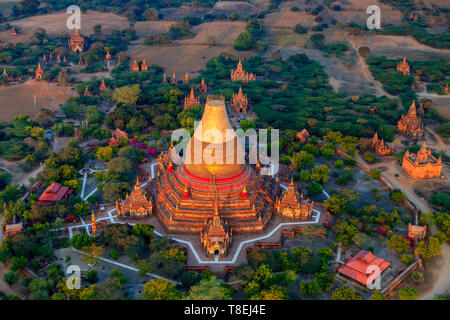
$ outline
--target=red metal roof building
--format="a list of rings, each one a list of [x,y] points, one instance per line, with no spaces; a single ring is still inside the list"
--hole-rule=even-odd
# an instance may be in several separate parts
[[[57,183],[54,183],[47,187],[38,200],[37,204],[42,205],[50,205],[55,202],[67,199],[67,197],[73,193],[73,189],[70,188],[65,186],[61,186],[61,185]]]
[[[370,251],[361,250],[354,256],[349,258],[344,266],[338,269],[338,272],[342,275],[355,281],[364,286],[368,286],[368,278],[377,271],[371,269],[375,266],[379,267],[380,275],[387,269],[391,266],[391,262],[389,262],[372,254]]]

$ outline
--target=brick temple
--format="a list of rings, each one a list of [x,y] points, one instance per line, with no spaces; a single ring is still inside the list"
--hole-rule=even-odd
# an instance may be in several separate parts
[[[190,94],[189,96],[185,96],[184,101],[183,107],[184,109],[200,104],[199,98],[195,96],[194,91],[192,86],[191,88]]]
[[[440,177],[442,168],[442,160],[440,156],[437,160],[431,153],[431,149],[427,149],[424,142],[420,150],[417,154],[411,153],[407,150],[403,158],[402,167],[409,176],[414,179],[418,179],[433,178]]]
[[[116,200],[116,207],[117,213],[120,218],[125,218],[129,217],[136,218],[145,218],[151,216],[153,209],[153,205],[151,200],[147,199],[146,195],[142,189],[138,177],[137,179],[134,188],[130,195],[127,194],[125,200]]]
[[[248,82],[256,79],[256,77],[253,73],[249,73],[244,70],[242,65],[241,60],[239,60],[237,68],[235,70],[231,70],[231,81],[241,81],[245,83],[249,83]]]
[[[373,137],[369,146],[370,149],[374,151],[377,156],[387,156],[391,154],[392,154],[393,150],[385,143],[383,138],[379,140],[378,136],[377,132],[376,132]]]
[[[85,49],[86,47],[86,41],[84,37],[80,34],[78,29],[75,29],[74,33],[71,37],[69,41],[69,47],[70,51],[78,53],[82,53]]]
[[[233,95],[231,99],[230,104],[232,110],[237,113],[247,113],[249,102],[247,96],[243,94],[242,89],[241,87],[238,92],[238,94],[233,94]]]
[[[38,68],[36,70],[35,74],[36,80],[40,81],[41,80],[42,80],[44,74],[40,64],[38,64]]]
[[[407,114],[402,116],[398,123],[398,128],[399,132],[406,136],[410,138],[417,139],[421,139],[424,135],[424,127],[421,118],[417,114],[416,105],[414,100],[411,105]]]
[[[410,65],[407,63],[406,58],[405,56],[403,60],[404,61],[397,63],[396,71],[403,73],[405,75],[406,75],[410,74],[411,70]]]

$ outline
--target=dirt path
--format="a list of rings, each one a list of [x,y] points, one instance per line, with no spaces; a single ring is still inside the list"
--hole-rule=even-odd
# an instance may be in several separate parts
[[[364,58],[360,55],[358,50],[355,45],[350,39],[347,32],[344,37],[350,44],[356,53],[358,57],[359,63],[361,67],[362,73],[366,78],[369,82],[373,83],[375,87],[377,90],[377,96],[382,96],[384,95],[391,99],[395,98],[395,97],[384,90],[383,86],[380,82],[375,79],[374,79]]]
[[[434,280],[432,290],[423,294],[418,298],[421,300],[428,300],[435,299],[437,295],[445,294],[449,291],[450,287],[450,247],[446,242],[442,247],[442,251],[443,263],[440,267],[439,273],[437,274],[438,278]]]

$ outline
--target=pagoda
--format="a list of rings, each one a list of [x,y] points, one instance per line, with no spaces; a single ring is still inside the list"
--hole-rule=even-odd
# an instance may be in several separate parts
[[[445,93],[447,94],[449,92],[449,88],[448,83],[447,83],[444,89]]]
[[[140,68],[139,70],[139,65],[135,59],[134,62],[132,66],[132,71],[135,72],[139,72]]]
[[[61,58],[59,54],[57,54],[57,58],[56,61],[58,64],[61,63]]]
[[[381,139],[381,141],[378,137],[377,132],[376,132],[373,137],[369,146],[369,148],[373,150],[377,156],[386,156],[390,155],[393,151],[386,143],[385,145],[384,139]]]
[[[224,98],[220,96],[208,96],[201,123],[196,129],[188,144],[186,151],[181,159],[174,151],[174,146],[170,147],[168,152],[159,154],[157,177],[152,180],[148,187],[150,193],[155,200],[155,213],[167,232],[195,234],[205,237],[205,224],[219,212],[221,220],[232,230],[233,234],[261,232],[273,216],[274,200],[278,191],[275,181],[271,176],[264,176],[252,165],[245,164],[244,148],[235,135],[226,135],[228,129],[233,132],[226,110]],[[225,137],[225,141],[212,143],[215,139],[206,133],[215,129]],[[195,161],[198,155],[202,156],[199,162]],[[214,152],[207,151],[214,145]],[[224,150],[216,154],[215,150]],[[176,162],[171,159],[181,160]]]
[[[411,72],[410,65],[407,63],[406,58],[405,56],[403,60],[404,61],[397,63],[397,68],[396,66],[397,71],[403,73],[405,75],[411,74],[409,73]]]
[[[36,80],[40,81],[41,79],[42,81],[43,75],[44,74],[42,69],[39,63],[38,66],[38,67],[35,74],[36,76]]]
[[[99,89],[101,91],[108,89],[107,88],[104,80],[103,78]]]
[[[165,73],[164,72],[162,83],[167,83],[167,77]]]
[[[175,73],[173,73],[172,78],[171,76],[170,83],[173,85],[177,85],[178,83],[178,81],[177,81]]]
[[[219,214],[218,207],[215,210],[214,216],[207,221],[201,232],[201,241],[202,245],[205,249],[208,256],[226,256],[231,245],[231,241],[232,235],[231,231],[227,224],[221,219]]]
[[[6,68],[4,68],[2,75],[6,80],[10,81],[14,81],[14,77],[9,75],[8,74],[6,70]]]
[[[137,177],[134,189],[130,195],[127,194],[126,198],[123,200],[116,200],[116,207],[117,213],[120,218],[136,218],[140,219],[150,217],[153,211],[153,205],[151,200],[147,199],[146,195],[142,189]]]
[[[82,53],[84,50],[86,46],[86,41],[84,37],[80,34],[78,29],[75,29],[74,33],[71,37],[69,41],[69,47],[70,51],[78,53]]]
[[[413,101],[412,105],[411,105],[407,114],[402,116],[398,123],[398,128],[399,132],[406,136],[410,138],[419,139],[424,136],[424,127],[421,119],[418,117],[415,104],[415,101]]]
[[[83,95],[86,96],[92,96],[91,92],[90,92],[88,87],[86,86],[85,90]]]
[[[297,133],[296,137],[304,143],[306,144],[308,141],[310,137],[310,133],[308,132],[306,128],[303,129],[303,130]]]
[[[17,35],[17,30],[16,32],[15,26],[13,26],[11,31],[11,35]]]
[[[83,65],[84,63],[82,58],[80,55],[79,62],[78,61],[79,65]]]
[[[237,68],[235,70],[231,70],[231,81],[241,81],[245,83],[249,83],[248,82],[256,79],[255,75],[253,73],[249,73],[244,70],[242,65],[241,60],[239,60]]]
[[[52,61],[53,60],[53,56],[51,51],[49,55],[49,60]]]
[[[195,96],[194,92],[193,87],[191,87],[191,91],[189,96],[185,96],[184,101],[183,107],[184,109],[200,104],[199,99],[199,98]]]
[[[294,186],[293,179],[291,179],[291,182],[288,188],[282,194],[280,198],[276,203],[276,208],[278,213],[285,217],[296,219],[305,220],[310,219],[312,213],[313,203],[308,199],[304,199],[303,195],[299,195]]]
[[[199,90],[199,92],[203,93],[207,93],[207,89],[208,89],[206,84],[203,78],[202,78]]]
[[[427,149],[425,142],[417,154],[411,153],[407,150],[403,157],[402,166],[403,170],[413,179],[420,179],[435,178],[440,177],[442,168],[442,160],[440,156],[437,160],[431,153],[431,149]]]
[[[148,63],[147,65],[145,58],[142,62],[141,67],[141,71],[148,71]]]
[[[108,49],[105,57],[105,61],[107,62],[111,61],[112,56],[111,55],[109,49]]]
[[[247,113],[249,103],[248,100],[247,96],[243,94],[242,89],[243,88],[240,88],[237,95],[235,94],[234,93],[231,99],[230,105],[233,111],[237,113]]]
[[[47,64],[47,61],[46,54],[43,54],[43,58],[41,59],[43,59],[43,63],[46,64]]]
[[[188,75],[186,72],[185,77],[183,83],[186,84],[188,84],[190,80]]]

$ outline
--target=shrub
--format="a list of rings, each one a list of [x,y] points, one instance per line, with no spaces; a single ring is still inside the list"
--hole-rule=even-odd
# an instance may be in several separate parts
[[[97,283],[99,279],[98,280],[98,275],[96,270],[90,270],[87,275],[87,280],[92,284]]]
[[[19,277],[19,276],[18,272],[14,271],[10,271],[6,273],[5,273],[4,277],[4,281],[10,285],[10,286],[14,284],[18,281]]]
[[[115,260],[118,259],[119,253],[118,255],[118,251],[114,248],[109,252],[109,256],[113,259]]]
[[[408,265],[414,262],[414,255],[410,254],[403,254],[400,260],[401,263]]]
[[[342,160],[336,160],[334,164],[336,168],[342,168],[344,165],[344,161]]]

